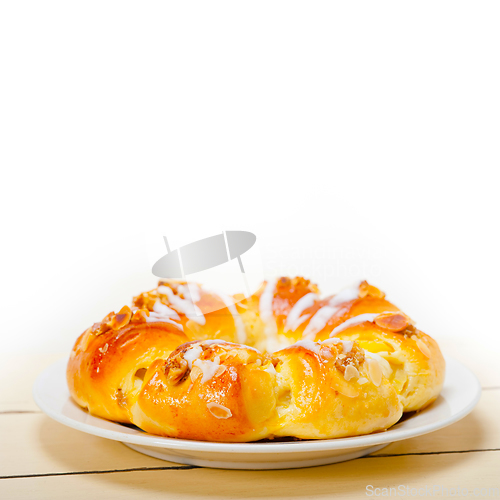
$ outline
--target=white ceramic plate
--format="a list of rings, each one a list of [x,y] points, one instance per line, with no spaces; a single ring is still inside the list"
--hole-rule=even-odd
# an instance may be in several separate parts
[[[60,360],[48,368],[37,378],[33,390],[35,402],[48,416],[63,424],[78,430],[105,438],[120,441],[132,449],[153,457],[183,464],[232,469],[283,469],[323,465],[353,459],[376,451],[393,442],[426,434],[452,424],[467,415],[479,401],[481,390],[479,382],[472,372],[456,360],[447,357],[446,377],[444,387],[440,396],[430,407],[400,422],[385,432],[356,437],[324,440],[248,443],[217,443],[166,438],[148,434],[136,428],[126,426],[93,416],[81,408],[70,398],[65,375],[67,360]]]

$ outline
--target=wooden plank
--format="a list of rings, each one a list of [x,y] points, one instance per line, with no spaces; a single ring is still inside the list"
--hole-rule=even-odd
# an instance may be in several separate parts
[[[9,450],[9,454],[0,454],[0,475],[20,475],[118,469],[144,467],[158,467],[169,466],[173,464],[148,457],[131,450],[120,443],[92,436],[66,427],[50,419],[43,414],[2,414],[0,418],[0,440],[3,448]],[[449,427],[424,436],[392,444],[382,450],[377,454],[396,454],[429,453],[445,451],[458,451],[500,448],[500,421],[497,417],[500,412],[500,390],[498,391],[485,391],[481,400],[475,411],[463,420]]]
[[[435,338],[439,343],[442,352],[447,355],[456,359],[472,370],[479,380],[483,388],[500,387],[500,371],[498,368],[498,349],[494,348],[485,348],[485,343],[472,341],[472,333],[471,338],[467,341],[463,338],[459,341],[453,337]]]
[[[13,357],[3,353],[0,357],[0,380],[8,381],[8,383],[3,383],[0,392],[0,412],[5,411],[40,411],[32,399],[32,388],[36,378],[46,367],[65,356],[62,352],[51,355],[20,357]]]
[[[213,498],[237,499],[318,498],[358,499],[366,497],[367,485],[380,488],[427,488],[431,491],[436,486],[450,489],[459,487],[463,493],[466,488],[472,497],[475,488],[488,489],[490,498],[500,496],[498,471],[500,460],[500,451],[489,452],[397,457],[372,457],[326,466],[303,469],[275,471],[235,471],[197,468],[186,470],[142,471],[8,479],[0,479],[0,498],[55,500],[101,498],[123,500],[140,498],[146,500],[150,499],[181,498],[185,500]]]
[[[419,453],[450,451],[500,449],[500,412],[500,389],[483,391],[480,402],[471,414],[453,425],[426,435],[394,443],[374,454],[377,455]]]
[[[43,414],[23,414],[0,414],[0,440],[2,450],[8,450],[8,453],[0,453],[0,476],[21,475],[60,472],[87,471],[137,468],[144,467],[165,467],[177,464],[155,459],[131,450],[121,443],[80,432],[65,426],[51,419]]]

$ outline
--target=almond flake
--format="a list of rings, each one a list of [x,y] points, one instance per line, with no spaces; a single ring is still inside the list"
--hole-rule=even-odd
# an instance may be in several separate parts
[[[429,358],[431,357],[431,353],[428,347],[422,340],[418,339],[416,342],[417,346],[422,353],[427,357]]]
[[[208,404],[207,402],[207,407],[210,412],[215,418],[220,419],[226,419],[231,417],[232,415],[231,411],[227,408],[222,405],[219,404],[214,402],[209,402]]]
[[[194,366],[190,373],[190,378],[193,384],[196,380],[202,373],[201,369],[198,366]]]
[[[388,313],[383,313],[375,318],[375,323],[380,327],[388,330],[394,332],[401,332],[406,329],[409,325],[409,319],[403,313],[397,312],[390,312]]]
[[[214,376],[214,377],[218,377],[220,376],[226,371],[227,367],[224,365],[220,365],[222,366],[219,366]]]
[[[359,377],[359,373],[357,369],[352,365],[347,365],[344,373],[344,377],[346,381],[349,381],[354,378],[354,379],[358,379]]]
[[[369,375],[374,385],[378,387],[381,383],[382,379],[382,371],[380,366],[377,360],[373,359],[369,359],[368,361]]]

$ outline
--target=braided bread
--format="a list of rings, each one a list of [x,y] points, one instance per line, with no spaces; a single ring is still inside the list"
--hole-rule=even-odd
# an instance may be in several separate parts
[[[71,354],[67,371],[68,386],[75,401],[94,415],[120,422],[133,424],[152,434],[179,438],[225,442],[244,442],[281,437],[320,439],[360,435],[387,429],[399,420],[403,412],[420,410],[434,401],[442,388],[445,368],[444,360],[436,342],[416,328],[412,320],[387,300],[381,291],[365,282],[331,297],[321,298],[318,287],[305,278],[282,278],[267,282],[252,296],[232,298],[195,284],[179,281],[161,281],[157,288],[134,297],[132,307],[124,306],[117,314],[111,313],[83,333],[77,340]]]

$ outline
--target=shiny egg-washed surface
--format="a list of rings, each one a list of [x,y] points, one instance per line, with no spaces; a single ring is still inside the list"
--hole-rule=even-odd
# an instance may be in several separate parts
[[[94,324],[79,337],[71,353],[67,371],[68,386],[75,401],[94,415],[124,423],[131,423],[152,434],[189,439],[226,442],[243,442],[289,436],[304,439],[322,439],[361,435],[387,429],[401,418],[402,413],[422,409],[437,398],[444,380],[444,361],[436,341],[416,328],[415,322],[387,300],[379,289],[365,282],[323,299],[316,285],[303,278],[282,277],[264,283],[256,294],[248,298],[241,296],[229,297],[194,283],[161,280],[157,288],[134,297],[132,304]]]

